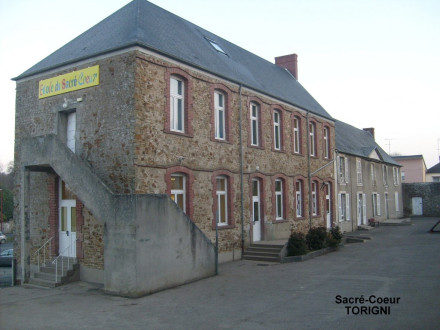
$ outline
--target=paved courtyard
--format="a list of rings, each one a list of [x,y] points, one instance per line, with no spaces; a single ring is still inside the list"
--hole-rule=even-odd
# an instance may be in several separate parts
[[[0,329],[234,329],[440,329],[440,233],[427,233],[438,219],[432,218],[412,219],[412,226],[382,226],[369,231],[356,233],[373,237],[369,242],[349,244],[335,252],[304,262],[272,265],[246,261],[241,261],[220,265],[220,275],[141,298],[131,299],[103,294],[99,286],[79,282],[53,289],[44,289],[24,286],[0,289]]]

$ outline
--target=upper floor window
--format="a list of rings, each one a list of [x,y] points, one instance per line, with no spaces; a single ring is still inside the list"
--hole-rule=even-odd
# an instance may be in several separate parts
[[[393,167],[393,179],[394,185],[398,185],[399,183],[399,169],[395,167]]]
[[[277,150],[281,150],[281,115],[280,111],[276,110],[273,112],[273,116],[274,142],[274,149]]]
[[[310,147],[310,156],[315,156],[317,155],[316,150],[316,127],[315,123],[311,122],[310,124],[309,122],[309,129]]]
[[[357,179],[357,183],[358,185],[362,185],[363,184],[362,173],[362,163],[360,158],[356,158],[356,167]]]
[[[183,133],[185,132],[184,121],[185,123],[185,104],[184,93],[185,86],[184,81],[173,75],[170,79],[170,130]]]
[[[260,117],[260,112],[259,105],[255,103],[251,103],[250,106],[250,122],[251,128],[250,126],[251,140],[251,145],[254,146],[260,146],[260,139],[259,135],[260,125],[260,120],[259,115]]]
[[[226,116],[225,95],[219,91],[215,91],[214,94],[215,121],[215,138],[221,140],[225,140],[226,138],[226,120],[225,122]]]
[[[383,182],[384,186],[388,186],[388,166],[384,165],[383,166]]]
[[[171,175],[171,198],[179,207],[183,212],[186,212],[186,177],[184,174],[179,173]]]
[[[324,127],[323,133],[324,147],[324,157],[325,159],[329,159],[330,157],[330,131],[328,127]]]
[[[376,180],[375,165],[374,163],[371,163],[370,167],[371,171],[371,177],[372,185],[375,186],[376,186]]]
[[[293,137],[294,153],[298,153],[297,154],[301,153],[301,143],[300,139],[301,135],[301,122],[299,117],[295,116],[293,120]]]
[[[343,184],[349,182],[348,162],[348,160],[346,157],[342,156],[338,156],[338,181]]]

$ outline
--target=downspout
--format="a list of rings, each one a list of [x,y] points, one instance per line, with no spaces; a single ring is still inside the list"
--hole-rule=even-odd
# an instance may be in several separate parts
[[[306,114],[307,134],[307,156],[308,176],[308,191],[309,199],[308,203],[309,207],[309,229],[313,228],[312,227],[312,190],[311,192],[312,186],[311,177],[310,148],[310,131],[309,118],[309,114],[308,110]]]
[[[240,157],[240,208],[241,230],[241,259],[243,259],[244,251],[244,199],[243,201],[244,196],[243,165],[243,149],[242,126],[242,85],[240,82],[239,89],[239,135]]]

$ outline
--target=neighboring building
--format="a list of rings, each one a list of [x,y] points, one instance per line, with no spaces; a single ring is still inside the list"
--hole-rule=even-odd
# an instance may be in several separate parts
[[[439,163],[430,168],[426,171],[426,182],[440,182],[440,161]]]
[[[335,144],[334,120],[297,81],[296,55],[278,57],[272,64],[199,27],[144,0],[135,0],[67,44],[16,78],[17,85],[15,154],[16,178],[16,199],[18,278],[26,283],[36,270],[37,250],[42,247],[51,255],[74,257],[79,261],[82,280],[102,283],[108,292],[134,296],[152,292],[213,274],[216,224],[218,220],[220,261],[238,259],[244,248],[261,240],[287,239],[292,229],[305,231],[311,226],[335,224],[334,168],[327,165],[333,161]]]
[[[408,156],[393,156],[393,159],[397,162],[402,166],[401,170],[402,182],[405,183],[419,183],[426,182],[426,165],[424,160],[423,155],[410,155]]]
[[[343,232],[356,230],[359,226],[368,224],[368,219],[373,218],[379,221],[391,218],[399,218],[403,217],[402,192],[402,186],[400,180],[400,165],[391,158],[375,141],[373,128],[361,130],[340,121],[335,121],[336,141],[336,161],[335,172],[337,176],[338,224]]]

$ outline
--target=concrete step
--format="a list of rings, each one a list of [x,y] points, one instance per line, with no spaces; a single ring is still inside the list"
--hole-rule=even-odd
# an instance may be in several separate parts
[[[249,256],[245,254],[243,255],[243,259],[247,260],[258,261],[270,262],[279,263],[280,261],[278,257],[271,257],[253,256]]]
[[[31,285],[32,285],[49,288],[54,288],[62,284],[57,282],[39,278],[30,278],[29,283]]]
[[[269,262],[274,262],[279,263],[280,259],[279,254],[284,245],[270,244],[254,244],[247,248],[243,255],[243,259],[248,260],[260,261]]]

